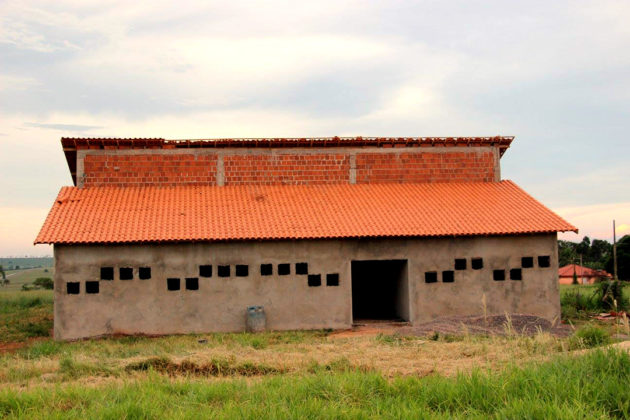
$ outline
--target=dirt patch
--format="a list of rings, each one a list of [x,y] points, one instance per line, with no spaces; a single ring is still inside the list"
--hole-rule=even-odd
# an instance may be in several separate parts
[[[506,336],[515,334],[528,335],[534,335],[540,332],[549,333],[557,337],[565,337],[570,335],[572,331],[570,327],[562,324],[554,325],[548,320],[533,315],[514,314],[510,315],[476,316],[446,317],[439,318],[431,322],[397,329],[397,333],[401,335],[424,336],[436,333],[448,335],[459,335],[466,334]]]
[[[128,371],[146,371],[150,369],[173,376],[189,375],[198,376],[257,376],[284,373],[285,370],[265,365],[248,363],[233,365],[226,361],[221,361],[213,360],[203,364],[199,364],[187,360],[177,363],[165,358],[156,357],[130,364],[124,368]]]
[[[328,335],[328,340],[333,340],[338,338],[361,337],[366,336],[364,337],[376,336],[380,334],[387,335],[394,334],[401,330],[401,328],[409,326],[409,323],[405,322],[379,322],[365,321],[359,324],[354,325],[352,329],[344,330],[338,330],[333,332]]]
[[[0,354],[5,353],[10,353],[20,349],[28,347],[35,343],[39,341],[44,341],[49,339],[49,337],[33,337],[35,338],[30,338],[23,341],[4,342],[0,342]],[[52,336],[52,329],[51,334]]]
[[[21,348],[25,347],[27,344],[26,342],[10,342],[6,343],[0,343],[0,353],[12,352]]]

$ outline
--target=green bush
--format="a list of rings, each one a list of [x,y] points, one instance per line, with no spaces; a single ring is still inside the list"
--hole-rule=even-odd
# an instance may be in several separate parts
[[[569,338],[569,345],[570,349],[587,348],[595,347],[609,343],[611,341],[610,337],[610,333],[606,330],[594,324],[590,323],[582,326]]]
[[[563,318],[577,316],[579,312],[583,312],[596,311],[600,309],[598,303],[594,297],[594,296],[589,293],[585,293],[578,291],[569,291],[561,297],[561,306]]]
[[[24,332],[27,337],[46,337],[50,335],[49,331],[52,329],[53,324],[52,320],[45,319],[37,322],[28,322],[22,327],[22,331]]]
[[[624,296],[623,289],[624,285],[618,280],[614,280],[610,281],[606,281],[598,283],[595,295],[598,304],[602,309],[609,310],[620,310],[628,308],[628,302]]]
[[[38,277],[33,283],[33,285],[38,286],[44,289],[49,289],[49,290],[53,289],[54,285],[54,283],[52,279],[48,277]]]

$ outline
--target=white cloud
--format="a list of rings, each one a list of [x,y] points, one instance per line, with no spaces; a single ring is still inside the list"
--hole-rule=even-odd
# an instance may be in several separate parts
[[[0,196],[1,208],[47,209],[60,186],[70,182],[59,140],[60,135],[165,137],[170,138],[356,135],[517,135],[516,143],[503,160],[503,172],[545,203],[568,212],[566,218],[590,236],[606,235],[608,220],[620,211],[597,206],[625,200],[629,145],[625,140],[630,94],[630,55],[622,53],[630,48],[630,4],[626,1],[547,2],[535,0],[525,3],[467,2],[255,1],[127,1],[9,0],[0,3],[0,89],[2,93],[0,155],[3,171],[0,188],[13,194]],[[572,213],[572,203],[590,209],[588,214]],[[25,233],[20,244],[27,247],[32,239]],[[36,219],[28,232],[42,223]]]
[[[0,92],[14,90],[22,90],[31,89],[36,87],[41,84],[39,81],[33,78],[29,77],[25,77],[6,75],[0,74]]]

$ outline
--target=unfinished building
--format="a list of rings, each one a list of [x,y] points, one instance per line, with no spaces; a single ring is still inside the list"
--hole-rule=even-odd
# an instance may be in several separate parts
[[[35,242],[55,245],[55,338],[72,339],[109,334],[162,334],[245,330],[246,307],[257,304],[265,307],[268,328],[273,330],[347,328],[360,319],[400,320],[418,324],[441,316],[515,313],[532,314],[552,320],[559,318],[557,231],[576,231],[575,227],[560,218],[510,181],[501,181],[499,160],[512,142],[512,137],[454,138],[332,138],[300,139],[224,139],[179,141],[156,139],[62,138],[62,145],[75,186],[62,188]]]

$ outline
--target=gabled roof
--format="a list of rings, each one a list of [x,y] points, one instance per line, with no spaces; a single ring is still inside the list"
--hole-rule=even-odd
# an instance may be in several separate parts
[[[559,277],[573,277],[574,273],[579,277],[607,277],[612,278],[612,275],[608,273],[604,270],[597,270],[590,268],[574,264],[570,264],[559,268]]]
[[[232,186],[118,187],[62,188],[35,242],[62,244],[255,240],[398,237],[427,237],[530,234],[577,230],[510,181],[491,183],[393,184],[298,186]]]
[[[77,150],[126,149],[167,149],[190,148],[280,148],[307,147],[459,147],[469,147],[492,146],[498,147],[501,156],[509,147],[514,138],[513,136],[475,137],[340,137],[297,138],[230,138],[167,140],[162,138],[84,138],[62,137],[61,142],[73,180],[76,185],[76,158]]]

